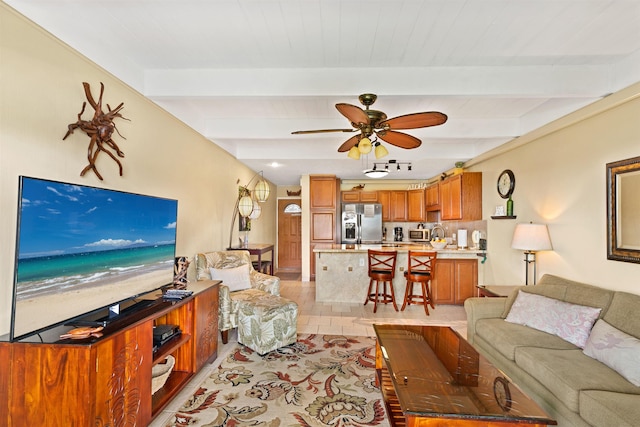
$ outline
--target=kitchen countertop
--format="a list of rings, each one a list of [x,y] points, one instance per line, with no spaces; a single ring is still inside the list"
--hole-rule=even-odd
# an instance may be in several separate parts
[[[356,253],[360,252],[365,253],[368,249],[379,250],[387,250],[401,252],[407,252],[411,250],[419,251],[417,250],[428,251],[433,250],[441,254],[461,255],[474,254],[484,255],[485,252],[478,249],[459,249],[453,246],[448,246],[443,249],[435,249],[429,244],[424,244],[420,242],[385,242],[381,244],[316,244],[313,250],[314,252],[333,253],[353,252]]]

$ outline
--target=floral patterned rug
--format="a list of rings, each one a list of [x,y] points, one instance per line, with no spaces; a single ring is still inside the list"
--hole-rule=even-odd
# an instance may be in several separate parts
[[[355,426],[389,426],[380,392],[375,383],[375,338],[328,335],[298,335],[297,342],[261,356],[244,346],[238,345],[182,406],[166,427],[193,426],[205,427],[224,426],[304,426],[313,427],[330,426],[334,427]]]

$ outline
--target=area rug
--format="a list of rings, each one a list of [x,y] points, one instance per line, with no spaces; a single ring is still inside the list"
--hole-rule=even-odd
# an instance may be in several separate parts
[[[355,426],[389,426],[380,393],[375,384],[375,338],[334,335],[299,335],[296,343],[261,356],[244,346],[238,344],[195,392],[179,409],[166,427],[191,426],[207,427],[222,426],[305,426],[312,427],[330,426],[334,427]]]

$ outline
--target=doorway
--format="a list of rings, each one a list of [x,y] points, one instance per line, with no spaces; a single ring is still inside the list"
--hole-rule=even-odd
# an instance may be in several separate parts
[[[278,261],[278,271],[297,273],[301,273],[301,257],[302,241],[301,218],[302,213],[301,206],[301,199],[282,199],[278,201],[278,249],[277,253]]]

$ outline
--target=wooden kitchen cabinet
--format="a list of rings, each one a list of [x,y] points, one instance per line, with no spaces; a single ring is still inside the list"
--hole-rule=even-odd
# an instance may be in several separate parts
[[[383,222],[400,222],[407,221],[408,212],[407,191],[403,190],[378,190],[378,202],[382,204],[382,218]]]
[[[382,218],[383,222],[391,221],[391,192],[388,190],[380,190],[377,192],[378,196],[378,201],[382,206]]]
[[[390,200],[391,212],[390,211],[391,221],[396,222],[403,221],[407,221],[407,191],[401,191],[391,190]]]
[[[0,425],[15,426],[146,426],[183,388],[205,361],[215,359],[217,352],[218,281],[210,281],[201,292],[184,300],[170,302],[160,299],[106,326],[101,337],[76,340],[56,340],[57,334],[48,342],[0,342],[0,354],[5,362],[0,365],[0,379],[3,379]],[[176,363],[164,386],[152,395],[152,366],[164,360],[167,355],[173,355]],[[176,324],[183,332],[154,351],[153,327],[158,324]]]
[[[426,198],[425,189],[416,189],[412,190],[407,190],[407,221],[412,222],[422,222],[426,221]]]
[[[342,202],[347,203],[378,203],[378,191],[362,191],[354,190],[352,191],[343,191],[341,194],[341,198]]]
[[[310,178],[310,209],[337,210],[337,192],[339,187],[337,178],[333,175],[312,175]]]
[[[441,220],[462,220],[469,221],[482,219],[482,174],[478,172],[469,172],[452,176],[442,181],[439,188]]]
[[[434,279],[431,284],[432,296],[435,304],[451,304],[462,305],[468,297],[476,296],[476,292],[478,280],[478,261],[475,259],[453,259],[439,258],[436,262],[436,269]]]
[[[337,220],[335,212],[327,211],[323,211],[319,212],[311,212],[311,241],[315,243],[335,243],[337,240],[335,224]]]
[[[439,183],[431,185],[425,189],[425,200],[426,198],[425,205],[427,211],[440,211],[440,188]]]
[[[339,193],[339,179],[334,175],[310,175],[310,182],[310,279],[315,281],[315,258],[313,250],[316,244],[321,243],[339,243],[339,236],[341,224],[340,216]]]

